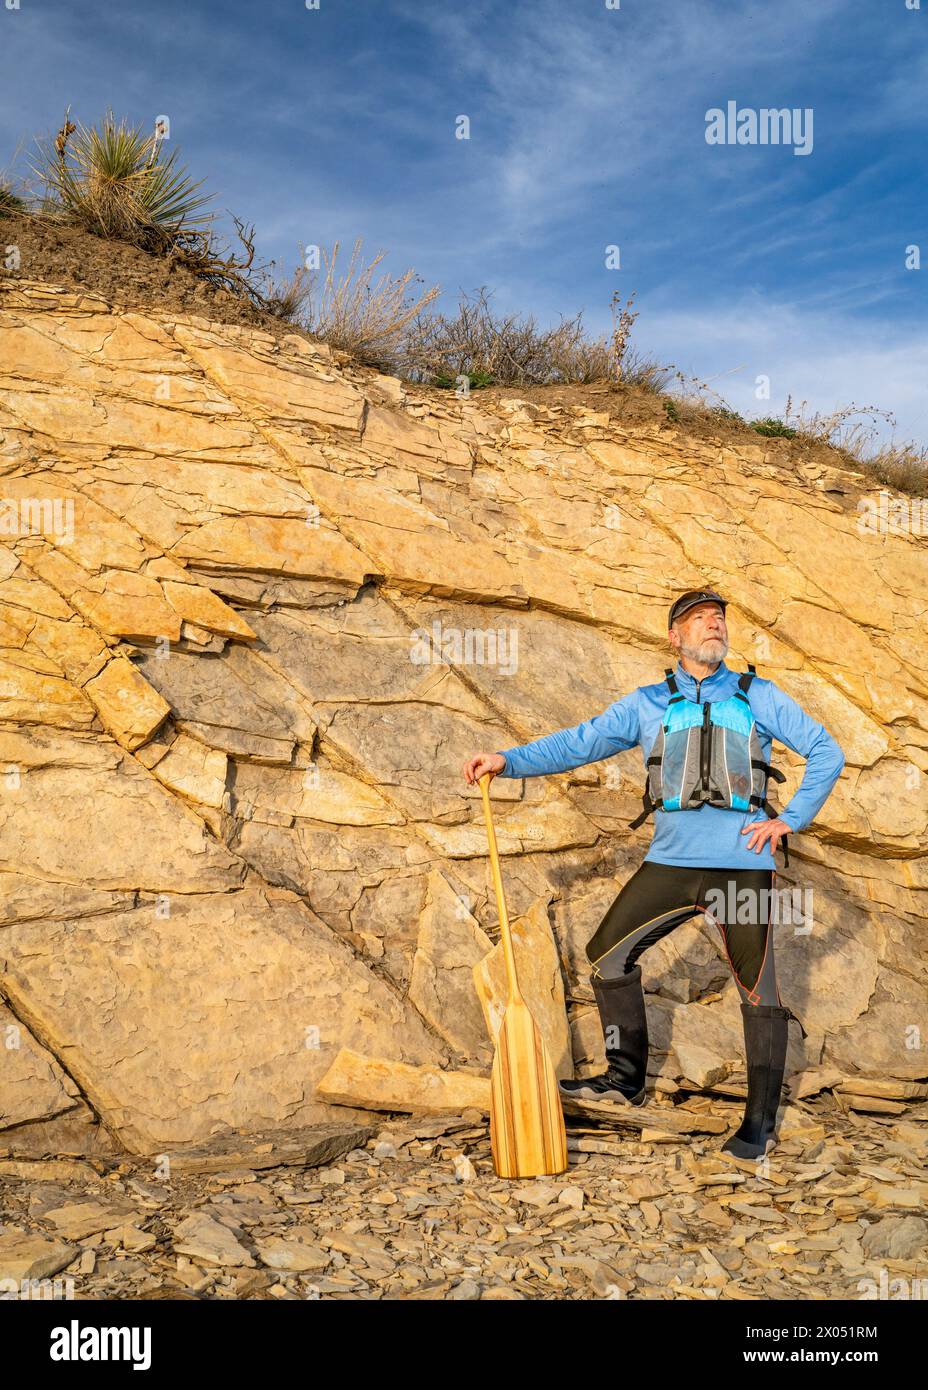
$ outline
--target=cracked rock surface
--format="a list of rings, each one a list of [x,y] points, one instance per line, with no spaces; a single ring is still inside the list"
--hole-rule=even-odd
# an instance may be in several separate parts
[[[732,666],[768,653],[758,667],[837,735],[848,764],[817,821],[794,840],[780,885],[814,890],[814,925],[777,924],[778,979],[809,1035],[791,1034],[787,1074],[794,1107],[823,1102],[847,1124],[924,1126],[928,1027],[924,922],[928,900],[928,539],[860,532],[857,502],[875,486],[836,457],[832,468],[789,441],[714,442],[654,424],[623,428],[605,410],[415,388],[339,362],[321,342],[159,309],[116,309],[100,296],[37,281],[0,279],[0,1017],[6,1041],[0,1087],[0,1142],[10,1157],[62,1153],[99,1162],[180,1149],[218,1136],[371,1119],[365,1106],[326,1103],[315,1090],[341,1050],[454,1074],[489,1073],[498,932],[479,789],[464,785],[463,760],[578,723],[664,671],[667,594],[708,581],[728,596]],[[640,807],[641,751],[556,776],[493,784],[494,817],[509,907],[558,1074],[600,1068],[603,1046],[582,948],[645,851],[650,831],[626,829]],[[701,917],[679,929],[642,958],[652,1034],[651,1088],[666,1103],[745,1094],[738,998],[717,939]],[[210,1250],[252,1280],[264,1254],[313,1277],[340,1253],[271,1223],[250,1243],[219,1213],[184,1212],[181,1257],[195,1265]],[[148,1224],[132,1211],[106,1213],[141,1267]],[[405,1263],[380,1230],[347,1233],[382,1269]],[[802,761],[777,745],[781,806],[801,779]],[[642,1228],[657,1231],[665,1217],[643,1197]],[[732,1277],[694,1253],[694,1274]],[[255,1197],[284,1212],[279,1191]],[[786,1216],[783,1238],[805,1250]],[[68,1221],[41,1237],[60,1245]]]

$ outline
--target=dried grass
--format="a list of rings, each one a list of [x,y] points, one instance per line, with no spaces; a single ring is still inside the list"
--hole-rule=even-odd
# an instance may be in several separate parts
[[[361,258],[362,238],[357,238],[345,271],[341,274],[337,265],[340,242],[335,241],[330,255],[324,247],[320,249],[324,273],[301,266],[269,294],[267,302],[279,313],[329,345],[352,355],[356,360],[384,371],[395,371],[404,357],[406,339],[412,324],[441,291],[436,285],[417,297],[409,295],[410,285],[424,283],[412,268],[398,277],[383,272],[374,283],[374,276],[386,253],[381,251],[365,266]]]

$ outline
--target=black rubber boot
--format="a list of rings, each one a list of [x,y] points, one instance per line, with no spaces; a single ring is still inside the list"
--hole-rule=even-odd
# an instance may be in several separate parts
[[[640,965],[636,965],[632,970],[615,979],[593,979],[592,984],[602,1024],[606,1046],[607,1072],[593,1077],[559,1082],[560,1093],[566,1098],[599,1100],[623,1099],[640,1106],[646,1099],[645,1085],[648,1054],[648,1034]]]
[[[740,1127],[722,1146],[722,1152],[728,1152],[739,1158],[752,1159],[764,1155],[776,1142],[776,1120],[783,1080],[788,1037],[788,1021],[792,1014],[786,1007],[741,1003],[748,1079],[748,1089],[744,1118]]]

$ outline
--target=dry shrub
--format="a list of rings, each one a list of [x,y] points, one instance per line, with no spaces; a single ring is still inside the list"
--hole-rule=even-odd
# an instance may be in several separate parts
[[[409,295],[410,284],[424,282],[412,269],[397,277],[384,273],[373,283],[374,273],[387,253],[380,251],[366,267],[360,260],[362,238],[357,238],[346,271],[339,276],[336,265],[340,243],[335,241],[331,254],[321,248],[324,273],[299,266],[292,277],[272,289],[266,301],[275,311],[331,346],[351,354],[361,362],[384,371],[396,371],[405,355],[405,343],[411,324],[440,292],[440,286],[431,287],[416,299]]]
[[[865,471],[879,481],[900,491],[919,496],[928,496],[928,447],[907,443],[890,442],[858,460]]]
[[[631,298],[625,309],[618,312],[618,295],[613,296],[613,334],[609,337],[591,338],[583,327],[582,312],[548,329],[539,329],[534,316],[494,315],[485,286],[470,295],[462,293],[455,315],[434,314],[416,318],[407,337],[402,365],[403,374],[416,381],[452,382],[463,376],[478,383],[517,386],[604,382],[651,385],[667,370],[629,351],[628,338],[635,314],[631,312]]]
[[[25,198],[15,191],[12,179],[9,172],[10,165],[5,168],[0,168],[0,217],[26,212],[27,205]],[[18,146],[13,158],[18,156],[19,150]]]
[[[895,425],[892,414],[873,406],[859,407],[853,404],[827,412],[808,413],[808,402],[804,400],[794,410],[792,396],[788,396],[784,413],[784,423],[800,436],[813,443],[825,444],[845,452],[858,459],[866,452],[876,433],[875,425],[879,416]],[[869,417],[869,424],[864,420],[854,420],[855,416]]]
[[[299,265],[290,277],[274,280],[266,275],[265,303],[269,311],[284,320],[300,327],[312,286],[308,272],[303,265]]]
[[[853,405],[838,408],[831,412],[808,414],[806,401],[801,402],[798,411],[793,411],[791,396],[786,403],[785,420],[795,428],[798,434],[813,442],[827,445],[840,451],[870,476],[899,490],[921,495],[928,491],[928,448],[909,442],[892,441],[876,445],[876,421],[881,418],[895,428],[896,420],[892,413],[872,406],[860,407]],[[863,420],[854,420],[854,416],[864,416]]]

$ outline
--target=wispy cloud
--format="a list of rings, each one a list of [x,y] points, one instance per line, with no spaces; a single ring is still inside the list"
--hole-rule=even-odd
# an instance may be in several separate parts
[[[746,417],[781,414],[790,395],[795,406],[806,399],[810,409],[826,412],[852,404],[882,408],[897,416],[896,429],[883,419],[876,422],[877,437],[911,438],[914,431],[928,432],[928,404],[924,384],[928,377],[928,332],[901,331],[893,320],[872,319],[865,323],[845,312],[810,313],[793,305],[750,294],[727,308],[709,311],[657,311],[649,316],[648,341],[655,354],[702,380],[718,377],[718,391]],[[769,399],[757,395],[759,378],[769,379]]]

